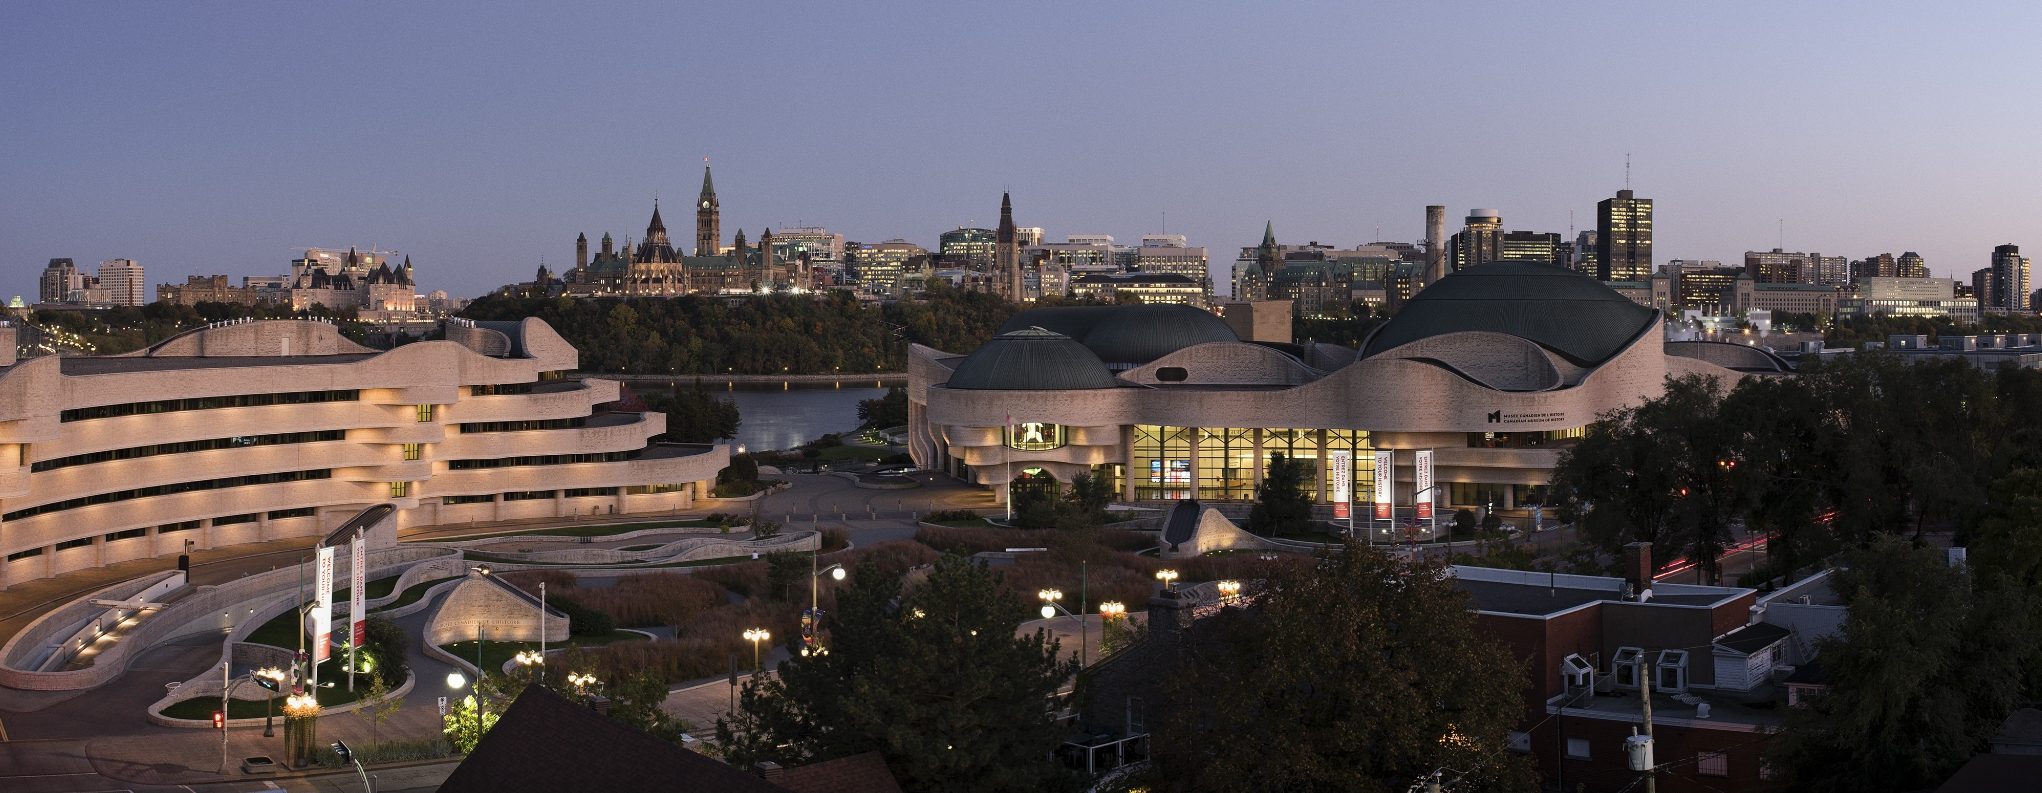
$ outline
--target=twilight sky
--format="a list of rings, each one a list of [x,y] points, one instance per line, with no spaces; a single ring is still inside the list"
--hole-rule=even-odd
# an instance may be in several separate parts
[[[1742,250],[1786,247],[1852,257],[1916,249],[1937,275],[1969,275],[2002,242],[2042,255],[2042,61],[2035,48],[2042,7],[2031,3],[1775,3],[1285,3],[792,3],[687,1],[608,5],[529,2],[373,4],[6,2],[0,18],[0,297],[35,294],[35,274],[50,257],[139,259],[156,283],[202,273],[279,274],[305,246],[379,245],[412,255],[423,287],[468,296],[572,261],[576,233],[641,236],[654,194],[668,200],[671,235],[689,240],[703,156],[714,157],[725,232],[821,224],[859,241],[903,237],[931,247],[944,228],[994,223],[1001,189],[1012,190],[1019,224],[1133,240],[1163,227],[1209,247],[1221,268],[1272,219],[1281,242],[1420,239],[1423,204],[1447,204],[1450,228],[1472,207],[1499,208],[1509,229],[1593,228],[1594,203],[1623,186],[1625,153],[1633,155],[1633,188],[1657,201],[1658,257],[1741,261]]]

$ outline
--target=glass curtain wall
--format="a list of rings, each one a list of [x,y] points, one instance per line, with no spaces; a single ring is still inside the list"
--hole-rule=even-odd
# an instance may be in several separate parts
[[[1198,432],[1198,498],[1202,500],[1251,500],[1255,498],[1254,480],[1255,430],[1247,428],[1200,428]]]
[[[1191,444],[1192,430],[1182,427],[1160,427],[1152,425],[1137,425],[1134,429],[1133,457],[1134,469],[1127,474],[1135,480],[1134,500],[1176,500],[1190,498],[1193,490]]]

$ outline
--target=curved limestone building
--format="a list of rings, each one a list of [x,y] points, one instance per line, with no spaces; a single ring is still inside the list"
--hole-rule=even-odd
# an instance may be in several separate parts
[[[447,340],[418,342],[379,352],[356,345],[324,322],[248,321],[215,324],[123,356],[12,358],[13,339],[6,337],[0,371],[0,586],[141,557],[175,555],[190,541],[198,549],[318,534],[334,529],[371,504],[394,504],[400,526],[670,510],[690,506],[728,462],[728,447],[649,443],[665,429],[665,416],[622,404],[616,381],[573,377],[578,353],[542,321],[475,323],[455,320],[446,327]]]
[[[1354,502],[1373,502],[1377,450],[1393,450],[1394,503],[1407,515],[1413,498],[1415,450],[1431,450],[1438,503],[1508,509],[1540,501],[1559,454],[1599,413],[1657,395],[1668,376],[1696,372],[1728,377],[1789,371],[1784,361],[1760,349],[1713,342],[1664,343],[1659,311],[1635,303],[1590,277],[1548,265],[1498,261],[1459,271],[1420,292],[1355,350],[1326,344],[1263,343],[1238,339],[1222,319],[1186,306],[1066,307],[1031,310],[1014,316],[999,336],[966,355],[912,347],[909,385],[911,450],[918,464],[994,487],[1068,481],[1081,472],[1107,480],[1123,500],[1252,500],[1274,454],[1306,463],[1308,496],[1329,503],[1339,484],[1331,461],[1345,457]]]

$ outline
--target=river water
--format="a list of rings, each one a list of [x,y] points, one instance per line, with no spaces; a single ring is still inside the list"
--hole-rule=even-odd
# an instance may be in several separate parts
[[[827,433],[844,433],[858,428],[857,405],[859,401],[884,396],[886,389],[871,386],[868,380],[864,386],[842,383],[770,385],[741,384],[712,391],[717,397],[733,401],[740,411],[741,423],[735,441],[752,451],[793,448]]]

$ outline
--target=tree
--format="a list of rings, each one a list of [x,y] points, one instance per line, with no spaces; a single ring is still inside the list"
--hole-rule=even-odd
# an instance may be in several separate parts
[[[373,659],[374,673],[385,687],[393,689],[403,683],[408,674],[407,659],[409,639],[402,629],[390,618],[370,615],[365,621],[364,630],[365,636],[364,647]]]
[[[1853,551],[1835,575],[1835,589],[1849,608],[1840,637],[1822,640],[1817,653],[1829,687],[1807,707],[1790,711],[1788,726],[1771,751],[1775,766],[1788,770],[1797,791],[1898,791],[1932,786],[1965,761],[1999,725],[2021,697],[2022,669],[2035,669],[2037,620],[2033,593],[2004,585],[2008,579],[1995,573],[1980,576],[1946,562],[1942,550],[1920,547],[1891,534],[1876,537],[1869,547]]]
[[[905,388],[891,387],[881,398],[862,400],[858,403],[857,411],[862,427],[873,429],[882,429],[905,425],[908,420],[908,402]]]
[[[372,741],[378,741],[381,725],[396,715],[403,705],[403,697],[390,696],[391,688],[385,684],[381,675],[370,675],[363,698],[367,704],[354,712],[370,723],[372,732]]]
[[[667,683],[657,675],[642,673],[624,679],[607,687],[610,701],[610,718],[669,741],[678,741],[689,728],[688,724],[667,714],[662,707],[669,693]]]
[[[476,697],[471,694],[450,705],[443,719],[443,732],[456,752],[465,754],[473,751],[481,738],[498,720],[502,711],[501,707],[484,708],[478,721]]]
[[[1282,453],[1273,453],[1270,458],[1263,483],[1258,491],[1258,502],[1252,507],[1248,521],[1248,528],[1253,532],[1267,536],[1303,533],[1311,527],[1312,498],[1304,493],[1306,474],[1303,464],[1289,458]]]
[[[1028,791],[1058,789],[1069,780],[1047,759],[1063,736],[1046,712],[1050,698],[1075,672],[1075,663],[1059,659],[1058,646],[1042,632],[1018,637],[1015,631],[1029,613],[1025,604],[1001,588],[997,573],[954,554],[937,560],[920,583],[908,589],[903,574],[862,574],[838,594],[838,608],[826,626],[833,640],[828,654],[787,659],[772,679],[754,678],[742,689],[738,711],[717,725],[718,742],[734,765],[748,767],[764,759],[794,765],[879,750],[907,791]]]
[[[1510,790],[1530,788],[1531,772],[1523,756],[1507,751],[1508,735],[1525,710],[1523,672],[1504,647],[1478,632],[1468,599],[1437,564],[1410,565],[1352,543],[1341,553],[1322,557],[1315,565],[1278,568],[1252,595],[1251,605],[1196,623],[1184,644],[1182,672],[1166,679],[1160,716],[1152,720],[1156,763],[1172,791],[1288,790],[1405,791],[1420,777],[1442,767],[1467,776],[1455,789]]]
[[[683,443],[710,443],[723,439],[734,438],[741,424],[739,411],[734,402],[711,395],[698,383],[691,388],[683,389],[677,386],[667,393],[649,392],[643,396],[648,408],[667,415],[667,429],[658,439]]]
[[[1450,532],[1457,537],[1472,537],[1476,532],[1478,523],[1473,510],[1466,508],[1460,508],[1454,512]]]
[[[810,574],[810,559],[807,554],[798,554],[790,552],[773,552],[766,555],[767,567],[767,593],[769,597],[784,601],[791,601],[795,599],[794,587]]]
[[[1114,496],[1108,483],[1083,471],[1074,476],[1062,503],[1058,505],[1057,525],[1067,528],[1095,528],[1105,524],[1107,516],[1106,507]]]

